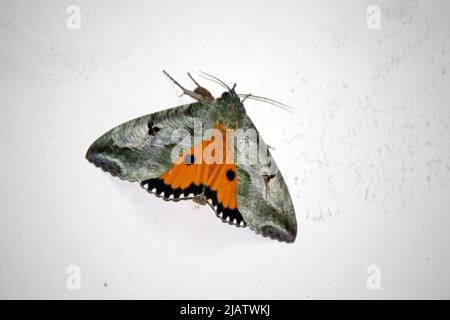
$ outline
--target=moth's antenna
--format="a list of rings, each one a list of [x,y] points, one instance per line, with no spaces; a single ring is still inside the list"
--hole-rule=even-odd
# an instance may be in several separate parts
[[[253,94],[249,94],[249,97],[252,98],[258,99],[262,101],[265,101],[274,103],[282,106],[288,109],[294,110],[294,108],[280,102],[273,99],[272,99],[265,97],[254,95]]]
[[[293,113],[294,109],[291,107],[275,100],[269,98],[258,96],[251,94],[238,94],[239,97],[244,97],[243,101],[242,102],[246,100],[247,99],[252,99],[258,101],[265,102],[277,107]]]
[[[205,76],[209,77],[215,80],[225,88],[229,91],[231,91],[231,90],[228,85],[226,85],[223,81],[216,77],[206,73],[202,71],[199,71],[199,73],[200,73],[204,76]]]
[[[238,94],[238,96],[243,96],[243,98],[241,102],[242,103],[244,103],[246,99],[248,99],[251,95],[251,93],[247,94]]]
[[[225,89],[226,90],[228,90],[228,88],[218,81],[214,79],[211,79],[203,76],[201,76],[207,80],[211,81],[219,85]]]

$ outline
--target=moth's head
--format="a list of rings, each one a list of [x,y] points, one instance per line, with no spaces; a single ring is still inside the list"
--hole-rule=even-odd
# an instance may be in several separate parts
[[[234,84],[232,88],[229,88],[229,90],[222,93],[221,97],[218,99],[225,103],[229,104],[230,103],[241,103],[240,97],[238,95],[235,90],[236,84]]]

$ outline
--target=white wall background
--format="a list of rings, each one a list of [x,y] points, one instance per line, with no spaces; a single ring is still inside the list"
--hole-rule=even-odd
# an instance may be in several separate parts
[[[13,1],[0,2],[0,298],[9,298],[325,298],[450,298],[450,216],[450,80],[450,1],[444,1],[188,1]],[[187,97],[178,98],[175,86],[160,72],[164,68],[184,84],[190,84],[185,72],[207,71],[230,83],[237,82],[240,93],[251,92],[280,100],[296,108],[295,115],[249,100],[246,108],[268,144],[276,148],[274,156],[287,181],[296,209],[300,233],[295,244],[287,245],[221,223],[207,207],[196,208],[192,202],[169,203],[148,194],[137,185],[118,180],[89,164],[84,158],[87,148],[97,137],[115,125],[141,115],[190,101]],[[81,267],[81,290],[68,290],[66,268],[72,264]],[[381,8],[381,30],[367,28],[367,6],[374,4]],[[381,273],[381,290],[369,290],[366,284],[369,265],[377,265]],[[78,5],[81,10],[81,29],[67,29],[68,5]],[[222,92],[216,84],[198,79],[216,95]]]

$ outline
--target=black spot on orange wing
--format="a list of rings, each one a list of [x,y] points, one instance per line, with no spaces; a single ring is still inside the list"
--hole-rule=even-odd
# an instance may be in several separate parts
[[[234,180],[235,178],[235,173],[232,169],[228,169],[226,173],[226,176],[227,178],[230,182]]]

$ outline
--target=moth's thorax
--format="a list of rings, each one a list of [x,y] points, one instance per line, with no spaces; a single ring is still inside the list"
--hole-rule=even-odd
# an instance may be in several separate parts
[[[226,98],[220,97],[222,98],[217,98],[214,102],[212,110],[212,118],[215,119],[215,122],[222,123],[225,128],[234,129],[240,128],[242,119],[245,118],[246,112],[244,106],[240,100],[232,97]]]

